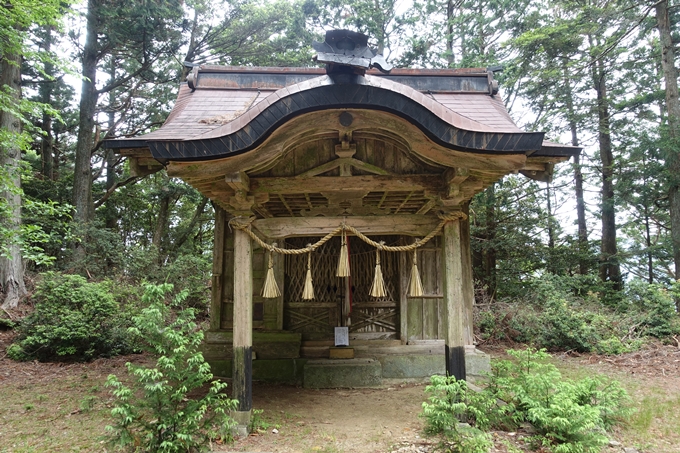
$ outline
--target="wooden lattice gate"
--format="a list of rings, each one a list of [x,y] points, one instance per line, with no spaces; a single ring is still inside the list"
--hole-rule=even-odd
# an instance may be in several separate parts
[[[340,251],[340,237],[332,239],[312,253],[312,271],[315,293],[315,300],[303,300],[302,296],[307,268],[307,255],[287,255],[285,265],[284,318],[284,329],[302,333],[304,340],[327,340],[333,337],[334,327],[347,325],[353,337],[369,339],[380,338],[398,338],[399,326],[399,254],[383,252],[381,256],[381,266],[388,297],[380,298],[372,298],[369,294],[375,271],[375,249],[356,238],[349,238],[351,273],[349,283],[345,278],[335,277]],[[286,245],[292,248],[304,248],[306,244],[315,242],[320,238],[291,238],[286,241]],[[371,238],[378,241],[382,240],[388,245],[397,244],[400,238],[393,236]],[[349,290],[351,294],[351,311],[347,294]]]

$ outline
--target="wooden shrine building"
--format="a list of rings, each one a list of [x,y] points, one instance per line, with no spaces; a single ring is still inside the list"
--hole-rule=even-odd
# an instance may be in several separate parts
[[[327,33],[325,43],[315,43],[317,58],[326,68],[286,68],[195,66],[180,90],[174,108],[161,128],[144,136],[107,142],[107,146],[128,157],[133,171],[140,176],[165,168],[170,176],[183,179],[213,201],[216,211],[210,331],[206,335],[205,354],[216,375],[233,375],[234,392],[244,413],[251,411],[251,379],[269,379],[298,382],[308,386],[355,386],[364,369],[343,371],[340,366],[365,366],[370,379],[415,377],[446,372],[465,379],[467,356],[474,353],[472,325],[473,292],[468,205],[472,197],[505,175],[518,172],[538,180],[549,180],[554,165],[576,154],[579,149],[544,141],[544,133],[523,131],[515,125],[497,93],[498,86],[491,69],[391,69],[367,44],[366,36],[337,29]],[[326,363],[338,327],[347,327],[357,358]],[[314,374],[325,365],[335,367],[330,376]]]

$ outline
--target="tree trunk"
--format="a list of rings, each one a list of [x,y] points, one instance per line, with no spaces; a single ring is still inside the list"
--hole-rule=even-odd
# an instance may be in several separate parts
[[[79,125],[75,155],[73,202],[75,209],[74,220],[78,227],[85,227],[93,215],[91,161],[91,156],[93,145],[93,131],[95,124],[95,115],[98,96],[96,89],[96,78],[98,57],[97,46],[97,37],[99,32],[100,22],[98,18],[98,0],[89,0],[88,4],[86,37],[82,59],[82,74],[83,78],[81,92],[79,118]],[[83,237],[83,242],[76,244],[74,259],[78,260],[84,258],[87,239]]]
[[[580,155],[575,155],[573,166],[575,188],[577,219],[578,231],[579,275],[586,275],[588,272],[588,263],[586,258],[589,254],[588,236],[585,212],[585,207],[583,183],[583,177],[580,162]],[[563,61],[563,69],[564,83],[566,95],[567,117],[571,134],[571,142],[572,146],[579,146],[578,132],[572,91],[567,67],[565,61]]]
[[[580,155],[574,156],[573,169],[575,188],[578,232],[578,249],[579,255],[578,259],[579,265],[579,275],[586,275],[588,272],[588,260],[586,257],[590,255],[589,249],[587,228],[586,224],[584,195],[583,182],[583,178],[580,161]]]
[[[162,240],[165,234],[166,228],[169,218],[170,197],[168,193],[162,193],[159,203],[159,211],[157,221],[152,240],[152,245],[157,249],[159,258],[159,263],[162,262],[161,255],[161,250]]]
[[[496,198],[495,197],[495,184],[492,185],[486,189],[486,242],[483,248],[484,251],[483,256],[484,282],[490,296],[494,296],[496,291],[497,282],[496,281],[496,255],[495,244],[496,230],[495,207]]]
[[[615,290],[621,289],[621,280],[620,267],[617,254],[615,209],[613,171],[614,160],[612,150],[605,70],[603,60],[599,60],[592,65],[593,87],[597,95],[598,131],[599,150],[602,167],[602,190],[601,195],[602,211],[601,216],[602,230],[600,266],[599,274],[602,281],[611,281]]]
[[[6,182],[10,187],[1,194],[7,206],[7,212],[6,217],[2,219],[3,225],[10,233],[10,241],[6,246],[5,253],[0,254],[0,281],[5,297],[2,307],[3,309],[16,307],[21,299],[26,293],[24,282],[24,271],[20,247],[17,242],[21,221],[21,182],[19,169],[21,156],[20,148],[11,143],[11,138],[7,145],[0,149],[0,168],[7,180]],[[17,104],[21,96],[21,75],[20,71],[21,55],[7,53],[0,61],[0,87],[10,90],[9,94]],[[20,119],[8,112],[0,112],[0,130],[10,135],[17,135],[21,133]]]
[[[446,45],[447,59],[448,67],[453,67],[455,60],[453,49],[453,18],[455,6],[454,5],[454,0],[447,0],[447,11],[446,15],[447,19],[446,29],[447,33],[446,40]]]
[[[651,250],[651,242],[650,219],[649,209],[646,203],[644,207],[645,223],[645,239],[647,251],[647,257],[648,277],[648,281],[650,284],[654,282],[653,254]]]
[[[55,180],[54,173],[54,160],[52,126],[52,119],[51,115],[45,112],[42,117],[42,128],[43,133],[40,150],[41,156],[41,171],[44,179]],[[52,96],[55,82],[46,79],[40,86],[40,93],[41,103],[49,105],[52,103]],[[45,30],[44,48],[46,52],[50,52],[52,41],[52,26],[47,26]],[[54,66],[49,60],[44,62],[44,69],[46,76],[54,77]]]
[[[204,212],[208,202],[208,198],[203,196],[201,201],[198,205],[186,230],[172,245],[173,251],[176,253],[186,241],[191,233],[198,223],[201,216]]]
[[[664,75],[666,108],[668,119],[668,130],[669,142],[665,147],[667,172],[670,178],[669,193],[671,228],[671,234],[676,280],[680,280],[680,144],[680,105],[677,80],[678,74],[675,65],[674,50],[670,27],[670,21],[668,11],[668,0],[656,3],[656,16],[662,50],[662,57],[661,62]],[[680,311],[680,300],[676,300],[676,306]]]
[[[115,170],[117,159],[113,151],[114,150],[108,149],[105,156],[106,162],[106,187],[107,193],[113,189],[117,182],[117,176]],[[114,137],[115,121],[115,111],[114,106],[116,99],[115,90],[110,90],[108,97],[109,106],[108,119],[108,128],[106,134],[107,139]],[[115,230],[117,226],[116,209],[112,206],[107,205],[105,225],[107,229]],[[116,61],[112,55],[109,69],[110,73],[110,80],[112,84],[115,81]]]
[[[557,273],[557,268],[555,265],[555,230],[554,219],[552,209],[550,182],[546,182],[547,215],[548,215],[547,221],[548,237],[548,258],[547,271],[554,274]]]

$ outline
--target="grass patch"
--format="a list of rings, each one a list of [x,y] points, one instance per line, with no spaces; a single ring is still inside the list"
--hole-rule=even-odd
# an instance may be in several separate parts
[[[573,378],[578,378],[596,373],[606,375],[619,381],[631,398],[634,412],[622,425],[614,429],[613,437],[625,446],[631,446],[647,453],[677,453],[680,440],[680,376],[653,376],[641,374],[632,374],[624,368],[620,369],[604,368],[598,364],[588,365],[581,364],[574,361],[555,359],[553,363],[557,366],[564,375]]]
[[[637,412],[633,415],[622,434],[633,443],[641,447],[650,445],[656,448],[664,448],[670,441],[676,448],[680,441],[680,414],[678,410],[680,406],[680,394],[671,395],[659,393],[655,395],[645,395],[645,391],[640,391],[639,399],[636,399]]]
[[[0,407],[0,452],[4,453],[55,452],[90,452],[103,450],[100,441],[104,431],[104,427],[110,420],[110,409],[106,407],[107,393],[90,394],[91,388],[95,385],[101,385],[106,380],[105,375],[91,378],[72,377],[52,379],[48,381],[19,383],[15,382],[8,382],[3,385],[2,397],[3,403]]]

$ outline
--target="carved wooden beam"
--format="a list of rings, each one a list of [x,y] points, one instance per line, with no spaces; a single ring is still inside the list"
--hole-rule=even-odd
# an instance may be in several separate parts
[[[250,181],[248,175],[243,171],[232,174],[225,175],[225,180],[227,184],[236,192],[242,191],[247,193],[250,188]]]
[[[434,216],[408,215],[392,215],[388,216],[361,216],[339,217],[303,217],[261,219],[253,221],[253,227],[260,231],[268,238],[283,238],[293,236],[322,236],[332,231],[344,221],[365,234],[370,235],[388,234],[416,236],[426,236],[439,224],[440,220]]]
[[[367,175],[341,177],[321,176],[310,178],[255,178],[251,179],[250,193],[257,193],[265,192],[286,194],[327,192],[331,190],[341,193],[346,191],[351,192],[360,189],[368,192],[385,191],[400,191],[404,192],[419,191],[439,192],[443,189],[441,180],[431,175],[401,175],[397,176]]]
[[[152,158],[144,157],[129,157],[128,159],[130,170],[131,176],[144,177],[159,171],[165,168],[159,162]]]
[[[460,184],[466,180],[470,175],[470,171],[466,168],[457,167],[459,168],[451,168],[445,171],[443,176],[446,184]]]
[[[443,175],[444,182],[448,189],[447,198],[455,198],[460,196],[461,190],[461,185],[468,179],[470,175],[470,171],[466,168],[457,167],[459,168],[451,168],[445,171]]]
[[[386,170],[371,164],[349,157],[342,157],[311,169],[295,177],[298,178],[307,178],[319,175],[340,167],[340,172],[342,177],[352,176],[351,169],[353,167],[371,173],[378,175],[392,175],[392,173]]]

